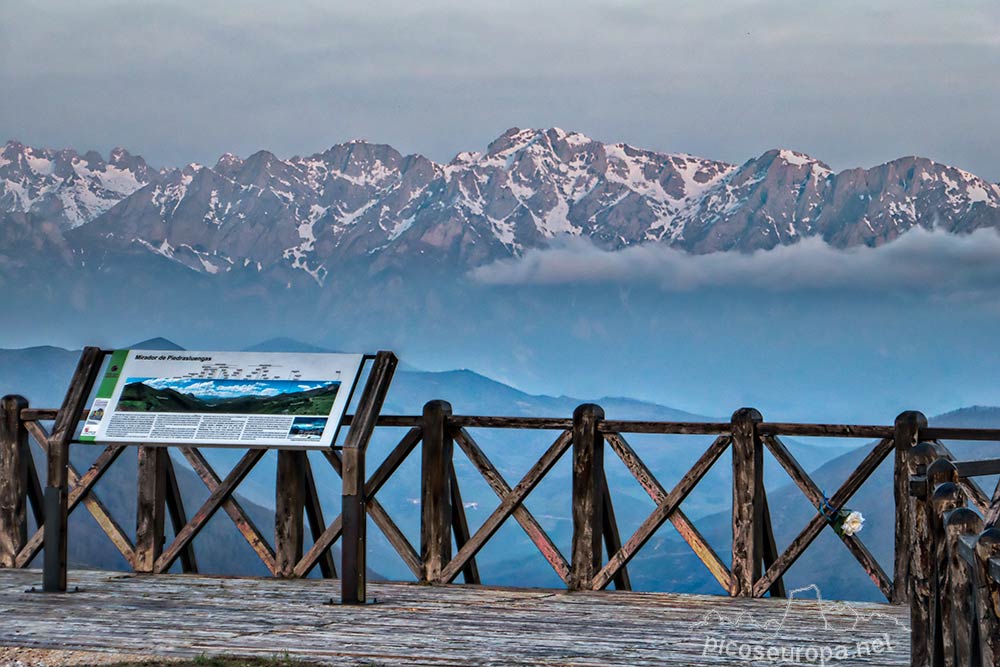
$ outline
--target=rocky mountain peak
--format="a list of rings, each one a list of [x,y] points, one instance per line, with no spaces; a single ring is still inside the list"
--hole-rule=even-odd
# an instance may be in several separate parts
[[[245,159],[226,153],[211,168],[193,163],[177,171],[154,172],[138,157],[116,148],[105,163],[99,154],[34,149],[9,140],[0,154],[0,216],[23,215],[18,232],[43,224],[79,228],[67,237],[74,248],[100,247],[109,263],[119,254],[155,254],[200,273],[258,272],[292,286],[299,280],[323,285],[333,267],[355,265],[368,272],[407,271],[419,264],[460,271],[548,245],[561,235],[584,236],[605,249],[656,242],[694,253],[770,248],[816,235],[840,247],[887,243],[915,225],[935,225],[956,233],[1000,225],[1000,187],[959,169],[917,157],[905,157],[868,169],[834,170],[806,153],[784,148],[769,150],[739,166],[686,154],[657,152],[625,143],[605,143],[573,131],[514,127],[478,151],[460,152],[445,166],[418,155],[404,155],[389,145],[358,140],[338,144],[314,155],[284,159],[264,149]]]

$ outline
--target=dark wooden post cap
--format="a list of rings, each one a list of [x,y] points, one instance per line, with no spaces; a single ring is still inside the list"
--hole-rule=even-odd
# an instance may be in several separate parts
[[[576,407],[573,414],[574,422],[585,418],[585,416],[590,416],[596,420],[601,420],[605,418],[605,413],[603,409],[600,405],[592,403],[585,403]]]

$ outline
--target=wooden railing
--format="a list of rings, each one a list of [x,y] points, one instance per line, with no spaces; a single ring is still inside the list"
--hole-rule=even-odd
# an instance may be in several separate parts
[[[912,660],[914,666],[1000,665],[1000,527],[1000,484],[990,498],[972,478],[1000,473],[1000,464],[997,460],[959,461],[939,442],[924,442],[915,447],[909,459],[910,486],[918,505],[910,520],[913,539],[910,585]],[[941,429],[937,433],[949,437],[980,435],[967,430]]]
[[[456,416],[445,401],[430,401],[417,416],[380,416],[374,426],[408,430],[367,477],[363,450],[348,462],[338,449],[323,451],[321,456],[344,481],[340,493],[317,486],[309,459],[303,451],[278,451],[274,546],[240,505],[234,493],[266,453],[261,449],[248,450],[223,479],[195,446],[176,448],[208,488],[208,498],[190,517],[179,489],[168,449],[138,445],[137,502],[134,543],[99,498],[94,487],[127,446],[108,444],[86,472],[69,466],[69,512],[84,506],[136,573],[166,573],[177,561],[184,572],[198,571],[194,539],[220,509],[228,515],[267,569],[276,577],[304,577],[317,568],[324,578],[339,575],[330,549],[339,540],[344,557],[341,578],[356,577],[361,594],[364,590],[365,514],[376,525],[417,580],[432,583],[481,582],[477,555],[507,520],[513,518],[569,590],[631,589],[629,564],[663,524],[669,521],[727,594],[744,597],[784,596],[783,576],[830,523],[827,517],[842,509],[882,462],[892,456],[895,482],[884,498],[896,507],[895,559],[890,577],[858,536],[837,535],[887,600],[904,603],[910,595],[909,576],[914,510],[919,500],[910,496],[909,453],[921,439],[942,431],[929,428],[921,413],[903,412],[892,426],[767,423],[755,409],[739,409],[728,423],[696,423],[607,420],[598,405],[581,405],[570,418]],[[5,396],[0,431],[0,567],[28,567],[41,549],[45,527],[40,484],[28,450],[30,439],[47,456],[50,437],[42,422],[56,418],[56,411],[31,409],[23,398]],[[732,547],[727,559],[718,554],[683,511],[682,504],[709,470],[728,453],[733,478]],[[860,463],[828,499],[781,439],[785,436],[875,439]],[[572,458],[572,538],[570,554],[564,554],[524,503],[562,457]],[[522,478],[512,485],[470,434],[475,429],[552,430],[555,438]],[[764,451],[769,451],[816,511],[782,552],[777,549],[763,478]],[[635,434],[715,436],[688,472],[671,488],[665,488],[627,440]],[[379,493],[419,445],[421,449],[420,544],[413,545],[379,501]],[[622,540],[604,465],[608,450],[622,462],[656,506],[633,534]],[[455,469],[457,448],[500,500],[499,504],[474,533],[470,530]],[[345,512],[327,524],[320,499],[342,497]],[[979,439],[1000,438],[1000,431],[977,431],[967,434]],[[38,530],[28,536],[27,510],[32,511]],[[174,539],[167,545],[164,535],[168,517],[173,527]]]

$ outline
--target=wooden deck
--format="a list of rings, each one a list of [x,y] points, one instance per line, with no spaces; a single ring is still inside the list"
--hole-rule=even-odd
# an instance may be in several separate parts
[[[378,604],[356,607],[328,604],[339,595],[339,582],[323,580],[236,579],[189,575],[143,576],[111,572],[71,571],[70,586],[79,586],[79,592],[63,594],[28,592],[42,580],[40,571],[0,569],[0,646],[11,646],[188,656],[204,654],[285,655],[335,665],[436,666],[503,665],[692,665],[799,664],[836,664],[909,665],[908,608],[877,604],[817,602],[812,592],[801,592],[795,601],[616,592],[581,592],[389,583],[370,583],[369,590]]]

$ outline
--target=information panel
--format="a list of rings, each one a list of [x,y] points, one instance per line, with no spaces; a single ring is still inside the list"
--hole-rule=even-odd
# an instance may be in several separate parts
[[[363,354],[266,353],[118,350],[113,353],[79,440],[86,442],[153,443],[253,447],[322,448],[332,446],[363,363]]]

